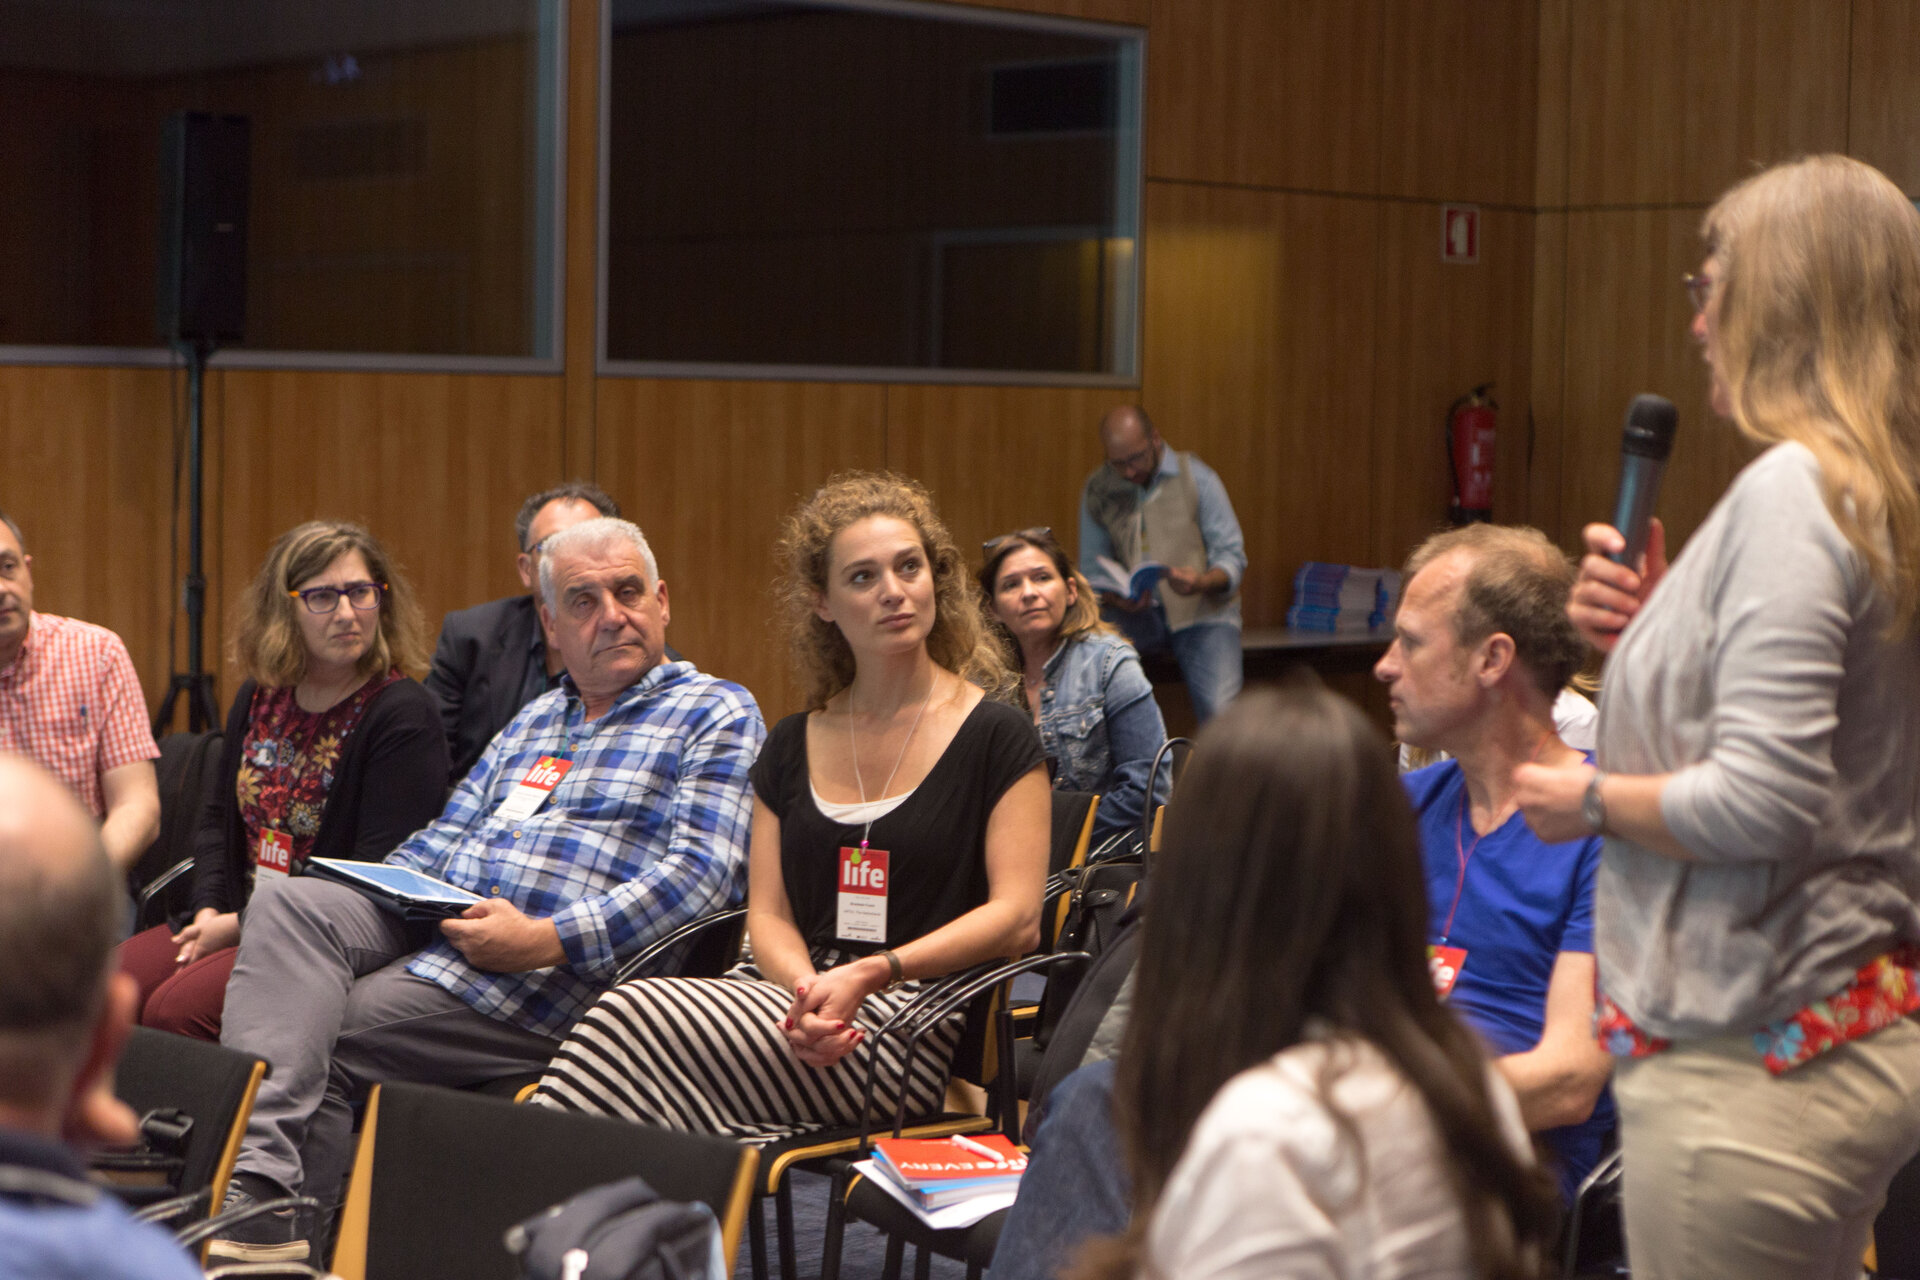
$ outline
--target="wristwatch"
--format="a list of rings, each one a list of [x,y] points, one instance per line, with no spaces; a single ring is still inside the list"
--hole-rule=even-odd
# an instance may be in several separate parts
[[[1592,833],[1598,835],[1605,834],[1606,820],[1606,808],[1601,788],[1608,775],[1596,768],[1583,794],[1580,809],[1581,818]]]
[[[885,958],[888,964],[891,978],[882,991],[891,991],[901,986],[905,980],[903,965],[896,954],[889,948],[877,953]]]

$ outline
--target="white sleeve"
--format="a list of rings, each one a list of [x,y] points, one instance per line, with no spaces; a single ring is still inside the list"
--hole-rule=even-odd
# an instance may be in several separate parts
[[[1322,1205],[1347,1198],[1328,1186],[1324,1168],[1305,1148],[1322,1147],[1332,1137],[1330,1121],[1315,1105],[1303,1115],[1299,1100],[1269,1072],[1256,1084],[1244,1079],[1229,1084],[1197,1126],[1157,1205],[1147,1242],[1148,1274],[1190,1280],[1258,1280],[1278,1276],[1310,1280],[1330,1280],[1347,1272],[1343,1233]]]

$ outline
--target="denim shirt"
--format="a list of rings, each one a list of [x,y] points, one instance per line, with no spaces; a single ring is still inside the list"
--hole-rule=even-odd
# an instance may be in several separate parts
[[[1055,763],[1054,788],[1101,793],[1093,831],[1095,843],[1118,831],[1138,828],[1142,818],[1147,777],[1154,756],[1166,739],[1165,724],[1134,648],[1123,637],[1103,632],[1088,632],[1069,640],[1047,660],[1038,725],[1044,751]],[[1163,776],[1159,797],[1164,799],[1167,787]]]

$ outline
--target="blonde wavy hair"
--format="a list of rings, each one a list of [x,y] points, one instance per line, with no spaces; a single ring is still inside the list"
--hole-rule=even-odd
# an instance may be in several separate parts
[[[835,535],[863,518],[886,515],[911,525],[919,536],[933,576],[936,617],[926,644],[934,663],[977,684],[995,696],[1006,697],[1015,679],[997,642],[990,636],[983,603],[952,536],[939,518],[930,494],[920,482],[889,472],[847,472],[834,475],[789,515],[777,547],[781,574],[775,592],[786,622],[791,660],[804,686],[807,706],[816,710],[852,682],[855,672],[854,655],[837,626],[820,618],[814,610],[827,589],[830,548]]]
[[[1716,280],[1712,302],[1721,370],[1739,431],[1760,443],[1798,442],[1819,461],[1827,508],[1891,602],[1895,633],[1911,629],[1920,610],[1920,212],[1880,171],[1850,157],[1822,154],[1774,166],[1733,187],[1708,211],[1701,227]]]
[[[357,666],[362,675],[371,676],[396,666],[415,679],[425,674],[429,659],[424,618],[408,579],[375,538],[362,525],[314,520],[291,529],[277,540],[240,598],[238,624],[231,647],[233,660],[257,683],[268,686],[295,686],[306,674],[307,652],[294,611],[305,606],[289,593],[349,551],[360,551],[374,581],[386,583],[373,642]]]

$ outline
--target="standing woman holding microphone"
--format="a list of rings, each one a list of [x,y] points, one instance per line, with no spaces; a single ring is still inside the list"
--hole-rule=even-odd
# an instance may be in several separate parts
[[[1705,216],[1706,264],[1687,281],[1711,378],[1712,408],[1766,450],[1742,471],[1668,571],[1657,525],[1638,573],[1607,558],[1625,545],[1618,530],[1594,524],[1569,613],[1594,645],[1611,652],[1600,701],[1599,766],[1523,767],[1516,776],[1526,817],[1545,840],[1598,830],[1607,837],[1596,889],[1600,1036],[1618,1060],[1614,1088],[1621,1117],[1628,1247],[1636,1277],[1854,1277],[1891,1177],[1920,1146],[1920,945],[1920,489],[1920,213],[1883,174],[1850,158],[1822,155],[1771,168],[1731,189]]]

